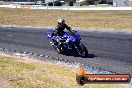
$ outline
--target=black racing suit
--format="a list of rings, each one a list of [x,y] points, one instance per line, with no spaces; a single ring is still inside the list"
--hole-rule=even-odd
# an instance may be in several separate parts
[[[54,36],[61,36],[59,37],[63,36],[64,32],[64,29],[66,29],[70,31],[71,31],[71,28],[66,24],[59,24],[59,22],[52,34]],[[57,43],[61,44],[63,42],[60,41]],[[56,43],[55,39],[54,41],[53,39],[54,45]]]
[[[64,32],[64,29],[66,29],[70,31],[71,31],[71,30],[70,26],[69,28],[67,24],[62,24],[62,25],[58,23],[58,24],[53,33],[54,35],[63,36]]]

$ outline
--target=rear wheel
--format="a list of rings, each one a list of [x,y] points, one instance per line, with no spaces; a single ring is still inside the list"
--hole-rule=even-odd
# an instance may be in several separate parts
[[[79,55],[83,57],[87,57],[88,56],[88,52],[85,46],[81,43],[79,45],[75,45],[76,50]]]

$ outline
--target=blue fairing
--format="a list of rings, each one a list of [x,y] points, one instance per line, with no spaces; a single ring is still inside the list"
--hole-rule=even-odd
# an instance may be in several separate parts
[[[69,36],[69,39],[73,41],[78,40],[79,40],[78,36]]]
[[[64,36],[63,34],[62,39],[66,39],[66,40],[65,44],[69,44],[70,45],[74,44],[76,41],[80,41],[81,40],[78,32],[77,31],[74,31],[70,32],[66,32],[68,33],[64,32]],[[52,40],[52,39],[56,40],[56,36],[52,36],[53,30],[48,30],[47,33],[48,37]]]
[[[73,31],[73,30],[68,32],[64,32],[63,35],[63,36],[52,35],[53,31],[54,30],[48,30],[47,33],[48,37],[52,40],[51,44],[60,55],[60,53],[64,54],[65,52],[65,54],[70,52],[74,53],[77,52],[80,56],[84,57],[87,56],[88,53],[86,48],[80,41],[81,39],[79,33],[77,31]]]
[[[80,39],[79,35],[77,31],[72,32],[75,34],[73,35],[65,33],[64,34],[62,38],[67,38],[72,41],[80,40]]]
[[[48,30],[47,33],[48,36],[51,40],[53,37],[52,35],[53,31],[54,30]]]

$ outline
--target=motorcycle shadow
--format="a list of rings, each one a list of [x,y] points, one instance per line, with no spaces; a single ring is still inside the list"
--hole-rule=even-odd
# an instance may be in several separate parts
[[[93,58],[98,57],[94,54],[89,54],[88,53],[87,58]]]
[[[70,52],[70,53],[63,54],[63,55],[70,56],[78,57],[87,58],[93,58],[98,57],[94,54],[88,54],[84,57],[81,56],[76,53],[74,53]]]

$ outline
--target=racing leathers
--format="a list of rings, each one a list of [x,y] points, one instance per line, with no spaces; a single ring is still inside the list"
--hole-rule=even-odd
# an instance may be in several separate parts
[[[71,31],[71,28],[66,24],[65,23],[61,24],[58,23],[58,24],[54,30],[52,34],[52,36],[59,36],[60,39],[62,37],[64,33],[64,29],[66,29],[70,31]],[[59,47],[62,43],[60,40],[56,41],[54,39],[53,42],[55,45],[57,41],[58,42],[59,46],[58,44]]]
[[[58,22],[58,24],[54,31],[53,30],[53,35],[59,36],[63,36],[64,32],[64,29],[66,29],[70,31],[71,31],[71,28],[66,24],[59,24]]]

